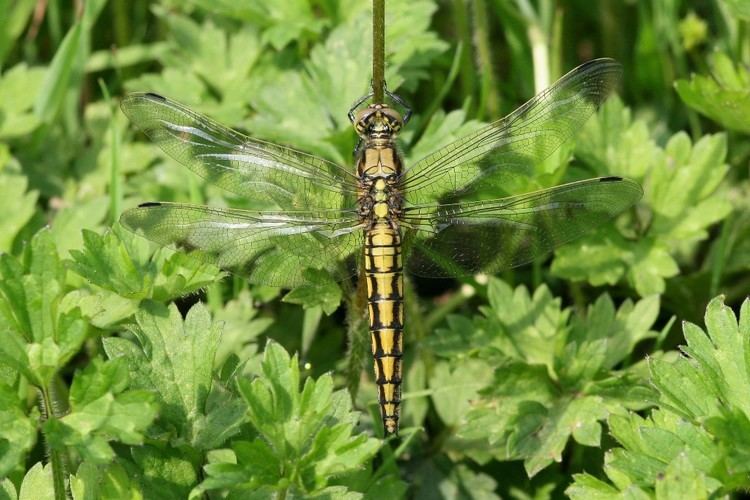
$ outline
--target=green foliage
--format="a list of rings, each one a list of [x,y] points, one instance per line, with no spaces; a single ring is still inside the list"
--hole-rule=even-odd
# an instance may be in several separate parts
[[[551,0],[498,2],[387,2],[385,79],[415,112],[399,139],[407,166],[511,110],[586,58],[610,55],[624,63],[621,97],[610,98],[576,136],[538,166],[478,194],[492,199],[597,176],[625,176],[640,182],[645,194],[637,206],[540,262],[493,277],[466,277],[458,283],[407,278],[401,438],[379,441],[380,425],[364,317],[356,282],[337,282],[323,270],[307,270],[302,285],[285,291],[245,283],[193,256],[155,247],[116,224],[122,210],[150,199],[260,209],[265,202],[225,193],[185,170],[134,131],[117,106],[126,91],[159,92],[259,139],[281,143],[350,166],[356,138],[346,115],[353,101],[368,91],[371,64],[370,3],[335,0],[256,1],[200,0],[48,2],[0,0],[0,297],[0,499],[85,498],[560,498],[721,498],[747,491],[750,456],[750,189],[748,1],[679,2]]]
[[[219,384],[213,384],[213,362],[220,338],[220,328],[216,325],[212,325],[207,311],[199,303],[189,311],[183,323],[175,305],[168,307],[147,301],[136,314],[136,325],[130,328],[141,346],[128,340],[117,338],[105,338],[104,349],[111,358],[124,359],[133,378],[133,386],[157,394],[162,408],[157,432],[163,437],[168,436],[174,447],[184,443],[200,450],[206,450],[218,447],[237,431],[244,408]]]
[[[687,345],[680,348],[684,355],[674,360],[654,359],[650,362],[651,379],[659,394],[660,407],[645,418],[635,414],[611,416],[609,420],[610,431],[622,447],[607,452],[605,471],[614,487],[587,475],[579,475],[568,491],[573,497],[588,498],[596,492],[615,494],[638,489],[643,495],[650,487],[659,499],[677,495],[681,489],[696,498],[706,498],[710,495],[723,494],[735,489],[746,489],[750,443],[747,432],[750,428],[750,409],[746,395],[750,385],[750,300],[744,300],[738,320],[730,308],[724,305],[722,296],[708,304],[705,319],[707,333],[692,323],[684,323],[683,329]]]
[[[619,172],[639,180],[646,186],[644,201],[650,213],[636,215],[637,220],[627,228],[631,231],[640,225],[644,229],[628,234],[610,227],[559,250],[552,269],[555,274],[568,279],[586,280],[593,285],[614,284],[625,278],[641,296],[665,292],[665,280],[680,273],[676,257],[694,252],[695,244],[708,237],[707,228],[726,217],[733,208],[719,186],[730,168],[725,163],[727,145],[725,135],[706,135],[693,145],[685,133],[680,132],[671,137],[663,150],[649,138],[645,123],[631,120],[630,113],[615,99],[605,105],[601,114],[588,125],[579,148],[582,159],[596,166],[597,173]]]
[[[48,386],[55,375],[79,350],[86,338],[88,326],[79,309],[69,302],[66,305],[64,289],[66,271],[59,259],[49,231],[41,231],[32,239],[23,262],[7,254],[0,255],[0,328],[4,339],[0,346],[0,362],[14,369],[31,383],[40,388]]]
[[[684,102],[699,112],[718,122],[727,129],[750,133],[750,72],[741,66],[735,66],[730,58],[725,54],[720,52],[713,55],[710,61],[711,67],[711,76],[693,75],[691,80],[678,80],[675,84],[675,88]],[[745,7],[748,11],[750,16],[750,7]]]
[[[481,383],[479,396],[469,395],[463,415],[466,421],[457,435],[476,444],[486,440],[478,451],[487,452],[501,460],[522,459],[529,475],[533,476],[552,462],[561,460],[561,454],[569,438],[585,446],[599,446],[602,430],[599,422],[611,414],[624,414],[629,409],[641,409],[653,399],[638,364],[615,371],[614,367],[626,360],[638,342],[656,335],[651,329],[659,309],[658,296],[652,296],[635,303],[626,300],[617,311],[608,295],[601,296],[591,307],[585,317],[570,317],[571,311],[562,307],[545,286],[539,287],[531,297],[525,287],[513,289],[503,282],[492,279],[488,287],[489,307],[479,307],[484,315],[470,323],[460,317],[447,319],[453,329],[437,333],[438,353],[444,356],[456,355],[453,349],[443,350],[444,345],[458,346],[473,338],[477,358],[486,358],[485,371],[494,366],[494,378],[482,377],[471,368],[471,360],[456,365],[458,371],[468,375],[465,381],[457,374],[458,387],[471,387],[470,382]],[[436,400],[436,409],[442,418],[441,405]],[[455,409],[457,405],[446,398],[449,407]],[[452,417],[447,422],[455,425],[459,421]],[[437,391],[436,399],[445,397]]]
[[[308,378],[300,391],[300,375],[298,361],[277,344],[267,345],[262,362],[262,375],[253,381],[239,380],[239,388],[247,404],[247,419],[259,435],[252,441],[236,440],[232,446],[233,456],[205,467],[209,478],[202,484],[201,489],[227,488],[238,496],[244,492],[262,496],[277,492],[316,497],[348,495],[345,487],[330,485],[331,481],[362,469],[374,456],[382,444],[376,439],[353,433],[357,420],[357,413],[352,411],[350,397],[344,390],[334,391],[332,376],[323,374],[317,381]]]
[[[166,252],[161,249],[152,254],[148,243],[122,230],[118,225],[114,230],[102,235],[87,230],[83,231],[83,249],[70,251],[72,259],[71,269],[94,285],[129,299],[137,301],[149,298],[158,301],[168,301],[187,294],[193,293],[220,278],[222,274],[213,266],[197,262],[183,254]]]
[[[45,423],[44,432],[48,444],[51,448],[60,450],[73,449],[84,458],[94,463],[108,463],[116,456],[107,442],[113,440],[132,445],[144,443],[144,432],[157,414],[157,409],[153,402],[153,395],[145,391],[127,390],[129,379],[126,364],[117,360],[105,362],[95,359],[81,372],[77,373],[71,385],[69,398],[70,408],[68,413],[60,419],[50,419]]]

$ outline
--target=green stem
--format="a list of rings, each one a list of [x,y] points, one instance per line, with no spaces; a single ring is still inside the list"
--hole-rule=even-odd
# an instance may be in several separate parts
[[[110,175],[109,198],[110,204],[109,211],[110,223],[114,224],[117,221],[122,210],[122,185],[120,173],[120,135],[115,114],[116,110],[106,85],[102,79],[98,79],[99,86],[106,101],[110,103],[110,159],[111,163],[110,168]]]
[[[452,25],[456,33],[456,37],[466,50],[461,52],[459,80],[461,88],[459,93],[463,96],[471,96],[474,91],[474,84],[476,75],[476,71],[471,60],[471,38],[469,22],[466,12],[466,4],[464,0],[454,0],[452,3]],[[468,116],[472,111],[470,103],[465,110]],[[466,99],[464,105],[468,103],[470,99]]]
[[[432,331],[439,322],[443,320],[446,316],[465,303],[470,298],[475,295],[475,290],[473,286],[466,284],[465,283],[458,292],[454,294],[446,301],[440,305],[430,314],[425,318],[424,325],[424,329],[428,332]]]
[[[480,99],[478,105],[478,116],[481,118],[488,118],[492,119],[500,115],[500,102],[497,83],[492,62],[492,54],[488,24],[488,14],[485,2],[484,0],[474,0],[473,18],[475,29],[475,42],[477,54],[477,64],[481,79]]]
[[[525,19],[527,26],[526,34],[531,48],[535,93],[539,93],[550,85],[550,75],[549,70],[550,66],[548,41],[539,16],[531,3],[527,0],[516,0],[519,10]]]
[[[372,81],[373,93],[373,98],[375,103],[380,103],[384,102],[384,90],[385,86],[384,67],[384,60],[385,52],[384,47],[385,43],[384,38],[385,22],[384,18],[385,4],[385,0],[373,0],[373,77]]]
[[[69,497],[67,489],[66,477],[68,468],[67,469],[65,458],[61,452],[47,445],[47,452],[49,459],[49,463],[52,468],[52,477],[55,500],[67,500]],[[41,400],[40,402],[43,421],[51,420],[56,418],[55,411],[55,406],[48,387],[44,387],[40,389]]]
[[[365,329],[365,317],[364,313],[367,300],[364,275],[358,281],[358,285],[356,291],[352,290],[350,285],[348,290],[343,290],[347,297],[352,297],[347,303],[347,336],[349,344],[347,375],[347,387],[354,403],[358,392],[362,371],[367,354],[367,350],[369,343],[364,333]]]
[[[717,295],[719,286],[724,270],[724,264],[726,261],[727,251],[729,244],[729,239],[732,228],[732,212],[728,217],[724,220],[715,253],[714,253],[711,265],[710,298]]]

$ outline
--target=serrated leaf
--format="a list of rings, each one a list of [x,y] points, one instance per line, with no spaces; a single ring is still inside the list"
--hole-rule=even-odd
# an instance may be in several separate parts
[[[750,385],[750,299],[743,302],[739,320],[723,302],[723,296],[710,301],[706,311],[707,333],[691,323],[683,323],[683,329],[688,345],[681,348],[685,355],[674,360],[654,359],[649,362],[653,383],[660,395],[661,408],[652,412],[647,419],[636,414],[612,415],[609,419],[610,432],[623,447],[613,449],[608,456],[605,472],[623,495],[630,483],[654,489],[658,498],[713,498],[720,492],[748,488],[748,461],[750,457],[750,424],[746,395]]]
[[[29,469],[23,479],[18,496],[18,500],[55,500],[56,496],[53,486],[52,469],[52,465],[48,465],[44,466],[41,462],[38,462]]]
[[[484,361],[469,359],[461,362],[453,367],[447,362],[441,362],[433,367],[432,376],[429,381],[429,386],[432,392],[432,400],[436,411],[444,423],[451,426],[457,425],[470,409],[471,402],[477,398],[480,390],[487,386],[492,380],[493,369]]]
[[[307,378],[300,391],[300,375],[296,356],[291,357],[279,344],[268,343],[262,364],[262,375],[253,381],[239,380],[240,390],[247,403],[249,421],[261,436],[253,441],[237,441],[233,443],[237,463],[222,463],[205,466],[208,477],[199,488],[203,490],[226,488],[238,495],[261,491],[268,492],[293,489],[311,498],[326,491],[331,478],[357,470],[373,457],[380,446],[379,442],[362,434],[352,434],[357,418],[351,407],[350,397],[343,391],[333,392],[333,383],[330,375],[323,375],[317,380]]]
[[[4,477],[16,467],[35,444],[37,431],[35,421],[26,414],[25,405],[18,397],[15,390],[10,387],[0,383],[0,477]]]
[[[142,486],[144,498],[158,498],[168,500],[177,500],[186,498],[192,486],[198,482],[198,475],[194,465],[190,459],[190,455],[179,449],[147,445],[135,448],[131,451],[133,460],[138,467],[137,479]]]
[[[54,449],[63,451],[68,447],[73,447],[85,458],[98,463],[106,463],[114,458],[114,451],[109,447],[108,441],[118,441],[128,444],[141,444],[144,439],[144,432],[158,414],[153,395],[144,391],[126,390],[129,384],[126,364],[121,360],[102,362],[96,358],[82,371],[77,373],[71,386],[70,401],[70,412],[60,419],[48,419],[44,425],[45,436],[49,445]]]
[[[0,500],[17,500],[17,494],[16,489],[14,485],[8,478],[5,478],[0,481]]]
[[[195,291],[208,285],[223,275],[216,267],[199,261],[185,254],[172,252],[166,249],[160,249],[152,253],[148,242],[115,226],[113,230],[101,235],[89,230],[83,230],[84,249],[70,251],[72,259],[71,269],[95,285],[134,301],[150,298],[160,301],[166,301]]]
[[[36,191],[27,192],[28,179],[21,175],[13,175],[0,171],[0,213],[6,214],[0,220],[0,252],[9,252],[16,236],[33,215],[38,195]]]
[[[303,272],[303,276],[308,283],[299,286],[291,290],[282,300],[289,303],[300,304],[306,309],[318,307],[322,307],[324,312],[329,315],[336,311],[340,304],[342,296],[342,290],[326,271],[314,269],[307,269]]]
[[[8,255],[0,255],[0,327],[3,340],[0,344],[0,362],[14,368],[39,387],[46,387],[56,372],[74,356],[87,337],[88,325],[78,308],[66,310],[59,306],[64,296],[65,270],[58,258],[57,251],[49,231],[43,229],[32,238],[27,257],[23,263]]]
[[[716,52],[709,60],[712,76],[695,75],[689,80],[679,80],[674,84],[677,92],[685,103],[702,114],[717,122],[728,129],[746,133],[750,133],[750,92],[747,87],[750,83],[750,73],[741,65],[735,65],[728,56],[720,52]],[[728,2],[738,7],[740,4],[738,0]],[[750,7],[745,6],[746,13],[750,15]]]
[[[688,324],[683,325],[688,346],[683,350],[694,360],[678,359],[674,364],[652,363],[652,374],[655,386],[661,392],[664,403],[683,412],[690,418],[700,418],[718,415],[725,405],[735,407],[750,415],[750,404],[745,396],[750,389],[750,330],[740,330],[740,324],[731,309],[723,304],[723,300],[720,296],[710,302],[706,311],[706,321],[708,337],[696,326]],[[747,300],[743,303],[742,314],[750,314],[750,305]],[[748,326],[743,322],[743,329]]]
[[[706,486],[704,474],[694,468],[685,455],[678,455],[670,464],[665,471],[664,476],[657,479],[655,491],[657,500],[674,500],[691,499],[700,500],[709,499],[711,493]]]
[[[77,471],[70,479],[70,487],[74,500],[86,500],[95,498],[101,500],[140,500],[144,498],[137,483],[129,475],[125,468],[117,462],[104,466],[90,462],[84,462],[79,466]]]
[[[124,339],[110,338],[104,340],[104,347],[109,357],[117,359],[122,358],[127,364],[133,387],[154,391],[161,406],[161,424],[176,443],[186,442],[200,449],[210,449],[219,446],[230,436],[235,433],[243,419],[244,407],[239,399],[225,392],[214,379],[214,359],[220,336],[220,327],[212,321],[207,311],[200,302],[191,308],[183,322],[179,312],[174,305],[167,307],[154,302],[144,302],[136,315],[136,325],[131,326],[131,330],[138,340],[138,345]]]
[[[660,304],[657,295],[635,303],[626,300],[617,310],[609,296],[602,295],[584,315],[571,318],[570,310],[561,308],[560,301],[554,298],[545,286],[539,287],[531,297],[523,286],[513,289],[495,278],[488,283],[488,297],[491,307],[479,306],[486,318],[474,320],[478,326],[500,338],[490,342],[492,359],[497,359],[498,351],[504,355],[493,379],[473,402],[464,425],[458,429],[458,437],[469,441],[462,443],[462,450],[476,445],[477,440],[487,441],[493,456],[500,460],[523,459],[527,473],[532,477],[553,462],[562,460],[562,453],[570,437],[585,446],[600,446],[601,422],[612,413],[624,413],[629,409],[639,409],[655,399],[635,369],[613,374],[612,369],[626,359],[641,340],[655,336],[651,328],[657,317]],[[433,392],[440,385],[433,384]],[[478,356],[485,354],[480,348]]]

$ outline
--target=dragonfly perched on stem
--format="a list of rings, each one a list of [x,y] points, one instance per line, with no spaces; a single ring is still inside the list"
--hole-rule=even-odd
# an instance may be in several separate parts
[[[221,267],[247,277],[253,283],[292,288],[305,282],[306,269],[325,270],[337,279],[346,279],[359,273],[366,283],[370,334],[384,433],[397,433],[401,395],[404,313],[403,270],[426,277],[444,277],[496,272],[525,264],[588,232],[634,205],[643,193],[638,183],[619,177],[600,177],[504,198],[484,199],[481,194],[527,172],[573,136],[611,92],[621,77],[621,66],[612,59],[595,59],[576,68],[509,115],[451,143],[411,165],[404,167],[394,139],[406,121],[396,108],[382,102],[359,102],[349,114],[360,141],[353,170],[289,148],[247,137],[162,96],[150,93],[128,95],[121,104],[126,116],[170,156],[213,184],[269,207],[263,210],[221,208],[151,201],[122,214],[122,225],[160,244],[171,244],[201,255]],[[404,101],[391,95],[402,108]]]

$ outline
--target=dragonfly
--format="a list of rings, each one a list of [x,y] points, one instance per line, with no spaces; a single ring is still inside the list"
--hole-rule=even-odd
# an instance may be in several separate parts
[[[355,151],[354,170],[282,145],[255,139],[224,126],[168,98],[150,92],[126,95],[120,107],[133,123],[171,157],[205,180],[253,202],[259,209],[220,208],[169,202],[148,202],[122,213],[121,225],[161,245],[170,245],[199,255],[222,268],[246,277],[252,283],[291,288],[307,282],[309,270],[325,271],[338,281],[358,277],[366,282],[368,322],[384,435],[397,434],[400,416],[404,330],[404,272],[426,277],[451,277],[495,273],[537,260],[561,245],[590,232],[634,205],[643,196],[640,184],[619,176],[598,177],[523,194],[499,198],[487,196],[548,157],[573,136],[618,85],[622,67],[615,60],[603,58],[581,64],[509,115],[447,145],[411,165],[405,165],[394,140],[412,113],[401,98],[388,92],[390,104],[362,97],[348,114],[361,143]]]

